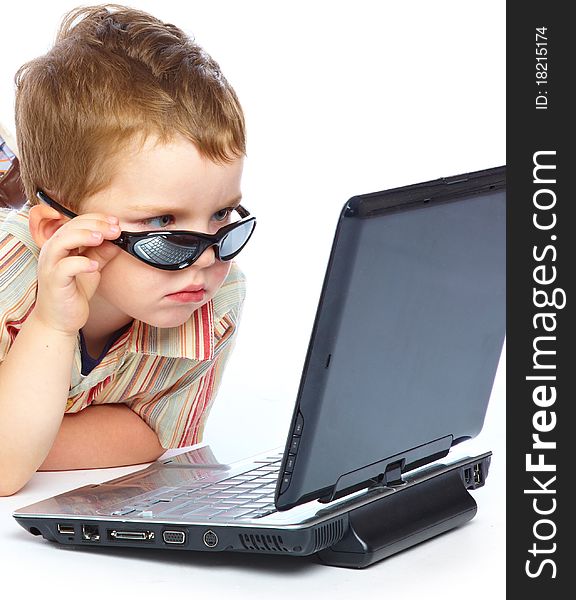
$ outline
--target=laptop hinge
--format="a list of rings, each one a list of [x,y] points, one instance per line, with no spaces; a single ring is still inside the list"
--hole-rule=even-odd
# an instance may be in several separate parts
[[[383,480],[381,484],[387,487],[394,487],[406,484],[402,477],[402,469],[406,461],[401,460],[387,465]]]
[[[348,473],[341,475],[329,493],[324,495],[317,500],[322,503],[331,502],[364,488],[376,486],[394,487],[399,485],[403,485],[402,474],[423,465],[430,463],[447,455],[453,442],[453,436],[449,435],[423,445],[407,450],[401,454],[389,457]]]

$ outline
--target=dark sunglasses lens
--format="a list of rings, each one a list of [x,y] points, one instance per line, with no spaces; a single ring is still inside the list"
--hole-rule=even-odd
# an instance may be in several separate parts
[[[250,221],[235,228],[231,231],[220,241],[219,252],[221,260],[228,260],[238,253],[242,249],[249,239],[255,226],[255,221]]]
[[[197,258],[201,252],[202,246],[200,240],[186,236],[171,236],[168,238],[160,236],[150,236],[135,243],[133,249],[134,253],[147,261],[160,265],[173,266],[193,260]]]

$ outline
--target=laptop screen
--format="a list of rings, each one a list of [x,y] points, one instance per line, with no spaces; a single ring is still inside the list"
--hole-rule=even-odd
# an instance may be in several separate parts
[[[504,167],[454,178],[455,184],[444,180],[353,198],[343,210],[336,235],[302,377],[290,436],[286,447],[292,469],[278,489],[277,505],[281,508],[322,496],[329,498],[380,477],[393,467],[405,471],[444,456],[452,445],[476,435],[481,431],[505,335],[505,209]]]

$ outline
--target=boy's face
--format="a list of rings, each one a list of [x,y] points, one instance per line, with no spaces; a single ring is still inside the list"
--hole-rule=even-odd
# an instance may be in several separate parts
[[[184,230],[213,233],[236,218],[236,213],[223,220],[224,209],[240,204],[243,158],[228,164],[218,164],[200,155],[194,144],[181,137],[167,144],[154,146],[156,139],[149,139],[141,151],[130,154],[123,158],[116,175],[109,187],[86,200],[82,205],[81,213],[100,212],[118,217],[121,230],[125,231]],[[174,327],[186,322],[194,311],[214,297],[229,272],[231,263],[218,261],[212,248],[208,248],[193,265],[178,271],[167,271],[151,267],[122,250],[102,268],[100,284],[90,303],[90,323],[97,321],[117,329],[134,318],[157,327]],[[172,295],[178,292],[200,286],[204,287],[204,293]]]

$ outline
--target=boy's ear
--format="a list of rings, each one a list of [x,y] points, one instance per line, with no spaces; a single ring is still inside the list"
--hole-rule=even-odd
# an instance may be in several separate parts
[[[44,244],[60,227],[66,223],[69,219],[48,205],[42,204],[31,206],[29,213],[29,226],[30,232],[37,246],[41,249]]]

